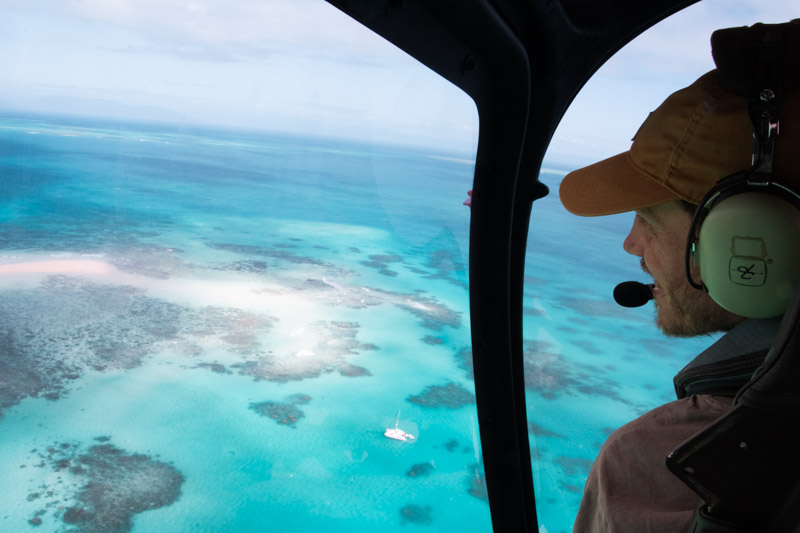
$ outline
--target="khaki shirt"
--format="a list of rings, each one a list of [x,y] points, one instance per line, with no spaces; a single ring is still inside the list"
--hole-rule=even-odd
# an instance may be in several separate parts
[[[694,395],[662,405],[615,431],[603,445],[587,479],[582,500],[573,530],[574,533],[679,533],[687,530],[701,499],[668,470],[664,463],[666,456],[687,439],[714,421],[731,408],[732,398],[726,396]]]
[[[587,479],[583,497],[573,529],[574,533],[680,533],[688,530],[695,511],[701,502],[701,498],[669,471],[665,465],[667,455],[691,437],[730,410],[734,393],[749,380],[752,374],[762,362],[779,329],[779,317],[774,319],[748,319],[732,329],[685,367],[674,379],[678,400],[662,405],[615,431],[603,445]]]

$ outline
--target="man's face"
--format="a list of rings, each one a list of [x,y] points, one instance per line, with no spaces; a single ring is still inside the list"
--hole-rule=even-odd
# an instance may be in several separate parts
[[[728,330],[741,322],[743,318],[724,310],[710,298],[706,292],[692,288],[686,279],[684,261],[686,241],[692,216],[676,201],[637,210],[633,226],[623,245],[626,252],[641,258],[642,269],[653,277],[655,285],[653,292],[657,313],[656,324],[668,336],[687,337]],[[693,276],[695,280],[700,279],[696,270]]]

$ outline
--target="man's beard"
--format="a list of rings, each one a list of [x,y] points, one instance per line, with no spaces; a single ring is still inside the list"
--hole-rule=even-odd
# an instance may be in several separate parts
[[[727,311],[714,302],[708,294],[701,290],[693,288],[683,276],[678,279],[657,280],[657,284],[661,292],[660,298],[655,298],[656,324],[665,335],[672,337],[685,338],[727,331],[742,322],[743,318]],[[652,276],[643,259],[641,265],[643,270]]]

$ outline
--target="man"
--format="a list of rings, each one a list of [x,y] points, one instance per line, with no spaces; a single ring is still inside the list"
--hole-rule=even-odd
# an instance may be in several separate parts
[[[750,167],[753,128],[744,99],[729,93],[716,69],[699,78],[694,84],[671,95],[641,126],[629,151],[567,174],[560,187],[561,201],[570,212],[584,216],[598,216],[631,211],[636,213],[632,228],[622,245],[627,252],[640,259],[643,270],[652,277],[657,326],[667,335],[685,337],[721,331],[728,333],[684,368],[674,379],[678,399],[653,410],[614,432],[603,446],[590,473],[574,528],[574,532],[680,532],[688,529],[701,498],[668,471],[663,460],[674,448],[730,410],[734,393],[748,381],[765,356],[778,329],[780,319],[746,319],[722,309],[706,292],[693,288],[687,280],[684,261],[692,213],[703,197],[719,180]],[[800,91],[785,93],[780,109],[781,129],[775,146],[774,173],[787,186],[800,190]],[[700,271],[692,266],[694,280],[700,279]]]

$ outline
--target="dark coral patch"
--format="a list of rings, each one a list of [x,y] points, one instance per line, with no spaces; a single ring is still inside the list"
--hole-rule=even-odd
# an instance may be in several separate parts
[[[485,475],[482,468],[477,464],[473,464],[470,469],[471,471],[468,481],[468,488],[467,490],[470,495],[476,498],[484,501],[488,501],[488,492]]]
[[[429,252],[426,263],[426,267],[434,270],[434,273],[422,277],[429,279],[441,279],[460,287],[467,288],[466,282],[461,279],[466,271],[466,267],[462,259],[460,252],[444,249]]]
[[[266,247],[251,245],[220,243],[204,243],[210,248],[217,250],[235,253],[240,255],[261,257],[294,264],[307,264],[326,267],[331,266],[321,260],[311,257],[298,255],[291,252],[280,245],[272,247]]]
[[[458,384],[451,382],[445,385],[432,385],[425,388],[420,394],[408,397],[407,400],[411,403],[425,407],[457,409],[467,405],[475,403],[475,395]]]
[[[382,255],[372,255],[368,257],[372,261],[379,262],[385,264],[390,263],[403,262],[402,256],[395,254],[386,254]]]
[[[583,493],[583,488],[579,485],[571,484],[563,481],[559,484],[564,490],[573,494],[579,495]]]
[[[279,424],[286,425],[294,427],[297,422],[305,416],[303,411],[298,408],[294,403],[284,403],[265,401],[250,404],[249,408],[258,414],[275,420]]]
[[[554,399],[563,394],[572,395],[577,395],[581,394],[604,397],[625,403],[631,404],[619,394],[619,383],[604,376],[606,370],[601,367],[575,364],[567,360],[552,344],[542,341],[524,341],[523,366],[525,387],[529,390],[538,394],[546,399]]]
[[[562,439],[567,437],[559,433],[549,430],[538,424],[529,421],[528,426],[529,432],[534,434],[537,437],[545,437],[558,438]]]
[[[433,522],[432,511],[432,506],[423,506],[412,504],[404,506],[400,510],[400,515],[402,523],[407,523],[423,525],[428,525]]]
[[[455,450],[459,449],[460,445],[458,440],[454,439],[452,439],[445,442],[444,446],[446,450],[450,452],[454,452]]]
[[[72,483],[62,483],[62,477],[53,487],[41,486],[44,493],[35,497],[49,500],[44,509],[36,512],[29,522],[33,526],[41,526],[48,509],[53,509],[54,519],[59,519],[75,533],[125,533],[133,530],[133,516],[147,510],[168,506],[179,499],[184,476],[175,467],[142,454],[129,453],[111,444],[95,444],[84,451],[83,446],[72,443],[63,443],[47,448],[47,453],[38,453],[44,463],[63,475],[68,472]],[[66,494],[68,486],[80,486],[75,494]],[[106,437],[99,437],[94,440],[100,440]]]
[[[306,394],[298,393],[289,396],[286,398],[287,402],[291,403],[295,405],[304,405],[310,402],[312,398]]]
[[[412,466],[406,473],[406,477],[416,478],[428,476],[436,470],[434,465],[429,462],[427,463],[419,463]]]
[[[569,476],[580,475],[587,476],[591,468],[593,460],[579,457],[560,456],[555,458],[554,463],[560,467],[561,467],[565,474]]]
[[[142,454],[129,454],[109,444],[92,446],[87,453],[78,457],[78,461],[87,469],[90,481],[84,485],[78,494],[78,499],[82,505],[81,521],[87,526],[79,529],[87,531],[95,531],[102,528],[106,531],[130,531],[132,527],[132,516],[144,511],[169,505],[178,499],[184,478],[177,469],[170,465],[156,461]]]
[[[194,366],[197,368],[204,368],[210,370],[215,373],[222,374],[229,374],[232,372],[226,368],[225,365],[219,363],[213,362],[215,363],[200,363]]]
[[[456,355],[456,359],[458,366],[464,370],[466,378],[471,381],[474,380],[474,371],[473,354],[471,348],[465,347],[460,349]]]
[[[580,347],[585,353],[595,355],[599,355],[605,352],[601,349],[594,343],[592,341],[576,339],[571,341],[573,345]]]
[[[340,367],[339,372],[342,376],[349,377],[357,377],[370,376],[371,372],[366,368],[361,366],[355,365],[347,364]]]
[[[311,396],[301,393],[296,393],[286,397],[283,402],[276,402],[268,401],[251,403],[249,408],[260,415],[273,419],[279,424],[286,425],[294,427],[297,422],[305,416],[304,412],[297,406],[307,404],[312,400]]]
[[[617,428],[606,426],[605,426],[599,430],[607,437],[609,436],[616,431]]]
[[[399,273],[389,268],[390,264],[395,263],[402,263],[404,259],[400,256],[395,254],[386,254],[384,255],[370,255],[368,261],[361,261],[361,264],[367,267],[375,269],[383,275],[391,277],[397,277]]]

